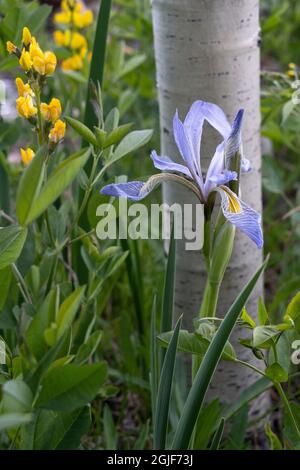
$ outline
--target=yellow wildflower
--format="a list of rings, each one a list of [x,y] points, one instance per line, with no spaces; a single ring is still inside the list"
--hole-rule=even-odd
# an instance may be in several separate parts
[[[20,65],[24,71],[29,71],[32,65],[32,61],[31,58],[30,53],[23,48],[20,59],[19,60]]]
[[[290,64],[289,62],[289,68],[295,70],[297,67],[295,63],[291,62]]]
[[[46,51],[43,55],[42,57],[36,55],[33,59],[33,66],[36,71],[41,75],[47,75],[52,74],[55,70],[57,61],[56,57],[54,53],[50,51]]]
[[[61,139],[62,140],[65,134],[65,130],[66,126],[65,122],[64,122],[60,119],[56,121],[53,128],[51,128],[49,135],[49,140],[54,143],[58,143]]]
[[[29,96],[33,96],[33,92],[29,84],[29,83],[24,84],[23,80],[19,77],[17,77],[15,82],[16,82],[17,89],[20,97],[25,97],[29,95]]]
[[[54,122],[58,120],[62,112],[60,100],[56,98],[52,98],[49,104],[45,103],[41,103],[40,109],[43,116],[45,120]]]
[[[54,15],[54,23],[68,24],[71,22],[72,12],[70,11],[61,11],[63,12],[59,12]]]
[[[87,41],[85,37],[81,34],[77,32],[74,32],[71,36],[71,41],[70,45],[71,49],[75,50],[83,48],[87,48]]]
[[[63,60],[61,64],[61,68],[64,70],[78,70],[82,69],[83,65],[83,62],[81,57],[77,54],[67,59]]]
[[[79,12],[75,11],[73,14],[73,22],[76,27],[80,29],[84,28],[90,25],[93,21],[93,13],[91,10],[87,10],[83,13]]]
[[[294,70],[288,70],[286,73],[289,78],[295,78],[296,74]]]
[[[30,57],[32,60],[37,57],[43,59],[44,55],[43,52],[35,38],[36,37],[32,37],[31,42],[29,49]]]
[[[25,46],[28,46],[31,42],[31,34],[29,29],[27,28],[29,27],[25,27],[23,28],[22,41]]]
[[[17,48],[11,41],[7,41],[6,46],[7,50],[9,53],[10,54],[16,53],[17,49]]]
[[[24,117],[28,119],[29,118],[37,113],[37,109],[33,104],[33,102],[31,96],[27,95],[26,97],[22,96],[17,99],[16,102],[16,107],[19,114],[19,115]]]
[[[35,155],[34,151],[29,147],[25,148],[27,149],[20,148],[20,150],[22,161],[25,164],[23,165],[28,165],[34,157]]]
[[[57,30],[55,30],[53,35],[55,43],[59,46],[67,47],[70,43],[71,36],[71,32],[68,30],[64,32]]]

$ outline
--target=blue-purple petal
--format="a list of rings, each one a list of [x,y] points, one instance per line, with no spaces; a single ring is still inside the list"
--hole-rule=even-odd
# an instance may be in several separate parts
[[[263,244],[263,235],[261,225],[261,215],[256,211],[250,207],[246,204],[240,199],[228,188],[224,189],[218,188],[222,199],[221,206],[223,213],[227,220],[237,227],[243,232],[256,244],[258,248],[262,248]],[[240,210],[236,212],[230,210],[230,203],[229,205],[230,198],[233,198],[235,202],[238,206]]]
[[[118,197],[125,197],[135,201],[138,201],[146,197],[151,191],[142,191],[146,183],[139,181],[131,181],[133,182],[124,183],[110,184],[102,188],[100,192],[104,195],[108,195]]]
[[[216,174],[211,176],[209,179],[211,182],[217,185],[223,185],[228,183],[233,180],[237,180],[237,172],[225,169],[222,173]]]
[[[250,162],[247,158],[243,157],[241,161],[241,170],[243,173],[247,173],[251,171],[252,169]]]
[[[186,166],[177,163],[172,161],[170,157],[158,155],[156,151],[153,150],[150,155],[155,167],[156,168],[163,171],[172,171],[181,173],[190,178],[192,178],[191,172],[189,170]]]
[[[231,160],[234,156],[240,149],[240,152],[242,147],[241,134],[241,130],[244,112],[244,110],[240,109],[237,114],[232,125],[231,131],[226,141],[225,146],[225,166],[229,169],[231,164]]]
[[[201,134],[204,120],[208,121],[211,126],[214,127],[225,139],[230,134],[231,128],[229,123],[225,114],[221,108],[215,104],[208,102],[197,100],[192,105],[186,117],[184,122],[184,126],[188,129],[189,136],[193,136],[192,141],[197,144],[200,152],[200,146]]]

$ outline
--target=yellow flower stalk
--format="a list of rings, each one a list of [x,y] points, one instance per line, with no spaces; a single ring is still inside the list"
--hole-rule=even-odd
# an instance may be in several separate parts
[[[32,37],[31,42],[29,49],[30,56],[32,60],[37,57],[43,59],[44,55],[42,50],[37,42],[35,37]]]
[[[18,112],[20,116],[27,118],[27,119],[37,114],[37,108],[34,106],[33,101],[31,96],[27,95],[26,97],[22,96],[17,99],[16,102],[16,107]]]
[[[48,121],[52,121],[54,123],[58,120],[61,115],[62,110],[60,100],[56,98],[52,98],[49,104],[45,103],[41,103],[40,107],[43,118]]]
[[[24,165],[28,165],[34,157],[35,155],[34,151],[29,147],[25,148],[27,149],[21,148],[20,147],[21,158]]]
[[[62,47],[66,47],[69,46],[71,37],[71,33],[70,30],[63,32],[59,30],[55,30],[53,34],[54,40],[57,45]]]
[[[49,141],[56,144],[57,143],[64,138],[66,126],[65,122],[64,122],[60,119],[56,121],[53,128],[51,128],[49,135]]]
[[[34,94],[29,84],[29,83],[24,84],[23,80],[19,77],[17,77],[15,82],[17,87],[18,93],[20,97],[33,96]]]
[[[19,60],[20,65],[24,71],[28,71],[31,69],[32,63],[31,57],[29,52],[24,49],[26,48],[23,48],[20,59]]]
[[[82,29],[88,27],[93,21],[93,12],[90,10],[88,10],[83,13],[74,12],[73,16],[73,20],[74,24],[77,28]]]
[[[54,16],[54,23],[59,24],[69,24],[71,21],[71,15],[72,17],[71,11],[65,11],[57,13]]]
[[[22,41],[25,46],[28,46],[31,42],[31,35],[30,30],[26,27],[23,28]]]
[[[10,54],[16,53],[17,49],[17,48],[11,41],[7,41],[6,46],[7,50],[9,53]]]

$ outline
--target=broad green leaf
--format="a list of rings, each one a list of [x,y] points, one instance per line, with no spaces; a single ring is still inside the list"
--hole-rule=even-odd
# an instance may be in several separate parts
[[[11,226],[0,228],[0,270],[4,269],[8,266],[16,261],[20,255],[24,245],[27,235],[27,229],[23,227],[16,225],[11,225]]]
[[[50,409],[60,411],[70,412],[88,403],[95,398],[106,378],[107,374],[107,365],[103,361],[102,363],[89,365],[80,365],[70,364],[52,369],[45,377],[42,381],[41,386],[41,390],[36,402],[36,407]]]
[[[145,130],[141,130],[133,131],[126,135],[116,148],[110,161],[110,164],[114,162],[145,145],[151,139],[153,132],[150,128]]]
[[[144,54],[138,54],[128,59],[123,68],[118,76],[118,78],[120,78],[126,75],[134,70],[142,64],[146,59],[146,55]]]
[[[267,325],[265,326],[260,326],[256,327],[253,331],[253,347],[256,348],[260,347],[261,348],[269,348],[271,344],[270,339],[273,339],[280,334],[280,332],[275,326]]]
[[[25,333],[25,337],[26,343],[30,350],[37,359],[41,358],[47,349],[47,346],[44,337],[44,333],[46,329],[49,325],[49,322],[54,319],[55,313],[56,304],[57,296],[57,289],[51,290],[33,318],[27,329]]]
[[[175,365],[177,347],[181,323],[182,317],[180,317],[177,322],[175,329],[167,349],[162,367],[158,388],[156,406],[154,424],[154,449],[161,450],[165,449],[170,404],[171,396],[171,391],[173,380]]]
[[[31,391],[27,384],[19,379],[14,380],[10,380],[5,383],[2,388],[2,408],[5,413],[25,413],[31,411],[32,407],[33,396]]]
[[[172,449],[187,449],[200,411],[209,385],[222,354],[225,345],[228,340],[238,318],[243,308],[256,285],[258,279],[266,267],[267,259],[245,287],[236,299],[226,314],[211,343],[201,363],[186,401],[177,427],[172,445]]]
[[[52,322],[51,326],[45,330],[45,337],[46,341],[49,345],[53,345],[65,332],[71,325],[80,306],[82,302],[85,290],[85,286],[76,289],[67,297],[59,308],[55,322]]]
[[[288,380],[288,374],[281,366],[281,365],[276,362],[266,368],[265,373],[267,377],[271,380],[276,383],[287,382]]]
[[[18,413],[7,413],[0,415],[0,431],[6,430],[7,429],[16,428],[20,426],[24,425],[28,423],[32,420],[32,415],[27,413],[26,414]]]
[[[46,183],[45,183],[31,207],[26,219],[26,224],[28,224],[41,215],[47,208],[51,204],[55,201],[72,182],[78,174],[82,167],[84,166],[88,159],[90,154],[90,149],[82,149],[59,164],[56,168],[50,175]]]
[[[125,124],[114,129],[109,133],[105,140],[103,144],[103,148],[109,147],[109,146],[118,144],[128,133],[132,126],[131,122],[130,124]]]
[[[29,215],[34,203],[39,196],[44,177],[46,167],[45,162],[47,151],[46,147],[42,147],[36,154],[24,171],[19,184],[16,199],[16,212],[18,220],[21,225],[26,225],[28,222]]]
[[[69,116],[66,116],[65,118],[67,122],[84,140],[89,143],[96,147],[100,146],[99,145],[97,140],[94,134],[88,127],[78,120],[73,118]]]

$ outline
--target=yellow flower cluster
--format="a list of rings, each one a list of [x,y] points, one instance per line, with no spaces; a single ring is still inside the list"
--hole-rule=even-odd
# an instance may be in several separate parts
[[[28,27],[23,27],[22,46],[21,50],[10,41],[7,42],[7,49],[10,54],[15,54],[19,59],[20,66],[25,72],[28,78],[27,84],[19,77],[16,78],[16,85],[19,96],[16,101],[16,107],[19,115],[29,120],[34,125],[39,137],[39,145],[48,141],[52,149],[64,137],[66,124],[59,119],[62,112],[61,104],[58,98],[52,98],[49,104],[40,101],[41,89],[47,75],[52,74],[55,70],[57,61],[54,53],[50,51],[43,52],[34,36],[32,36]],[[25,165],[29,164],[35,154],[33,150],[29,147],[25,149],[21,147],[20,151],[22,160]]]
[[[289,63],[289,69],[286,73],[289,78],[293,79],[297,78],[298,68],[296,64],[294,63]]]
[[[53,35],[56,45],[60,47],[64,47],[68,49],[72,55],[66,59],[62,61],[61,66],[63,70],[81,70],[83,67],[85,57],[90,58],[90,54],[88,52],[88,43],[84,35],[78,31],[89,26],[93,21],[93,14],[91,10],[84,9],[82,2],[75,0],[62,0],[60,12],[54,15],[54,23],[56,24],[67,25],[68,29],[62,31],[58,29],[54,31]]]
[[[54,23],[59,24],[63,24],[74,25],[76,28],[81,29],[85,28],[90,25],[93,21],[93,12],[87,9],[83,10],[83,4],[75,0],[63,0],[61,3],[61,12],[54,14]]]

